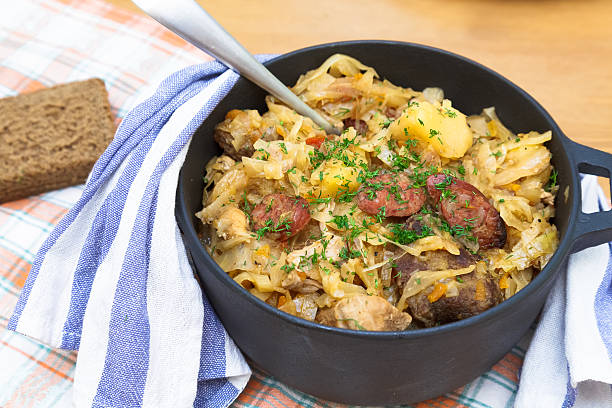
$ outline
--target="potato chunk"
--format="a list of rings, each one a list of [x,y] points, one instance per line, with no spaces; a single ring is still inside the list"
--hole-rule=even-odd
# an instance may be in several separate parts
[[[322,198],[335,197],[338,193],[353,192],[359,188],[360,184],[357,180],[360,168],[345,166],[341,160],[332,159],[327,161],[325,164],[312,173],[310,182],[314,187],[313,195],[317,198]]]
[[[471,146],[473,140],[472,133],[467,124],[465,115],[452,107],[445,100],[440,107],[426,101],[419,101],[411,104],[396,121],[389,126],[393,138],[402,141],[409,139],[416,139],[431,146],[441,157],[450,158],[461,158]]]

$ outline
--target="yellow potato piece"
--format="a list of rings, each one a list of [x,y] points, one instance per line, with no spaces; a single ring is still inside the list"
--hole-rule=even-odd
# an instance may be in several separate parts
[[[402,141],[409,139],[416,139],[431,146],[441,157],[450,158],[461,158],[471,146],[473,140],[471,131],[467,124],[465,115],[445,103],[441,108],[426,101],[421,101],[412,104],[400,117],[390,125],[390,131],[393,138]]]
[[[314,187],[313,194],[315,198],[322,198],[335,197],[337,193],[350,192],[354,192],[359,188],[360,184],[357,180],[359,172],[359,168],[355,167],[346,167],[343,162],[334,159],[326,162],[323,166],[312,173],[310,182]]]

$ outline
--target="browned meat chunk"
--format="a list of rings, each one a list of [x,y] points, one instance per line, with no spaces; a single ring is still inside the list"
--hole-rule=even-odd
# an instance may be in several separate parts
[[[278,140],[279,136],[273,128],[261,129],[254,126],[249,115],[248,111],[232,110],[226,115],[226,119],[215,127],[214,139],[223,150],[225,154],[236,160],[240,160],[244,156],[251,157],[255,151],[253,145],[259,138],[268,141]]]
[[[325,325],[358,330],[381,331],[401,331],[406,329],[410,324],[412,320],[411,316],[407,313],[401,312],[383,298],[377,296],[361,295],[357,295],[340,300],[333,308],[319,310],[315,321]]]
[[[489,276],[478,276],[474,272],[457,277],[458,295],[449,297],[443,296],[431,303],[427,296],[433,291],[433,285],[407,300],[408,309],[415,320],[425,327],[431,327],[437,325],[459,320],[479,314],[502,301],[502,294],[495,280]],[[468,267],[477,261],[476,257],[461,248],[459,255],[455,256],[443,250],[426,252],[422,256],[417,257],[407,254],[396,260],[394,270],[395,281],[401,291],[408,281],[413,273],[423,270],[433,270],[456,269]]]
[[[434,302],[430,302],[428,295],[432,292],[433,286],[412,297],[408,298],[407,302],[408,308],[413,317],[426,327],[430,327],[463,319],[477,315],[496,305],[502,301],[502,294],[495,280],[489,276],[481,277],[476,277],[475,272],[459,276],[462,282],[458,284],[459,295],[450,297],[443,296]]]
[[[236,160],[240,160],[244,156],[251,157],[255,150],[253,146],[254,141],[251,141],[251,138],[246,139],[242,145],[237,149],[236,149],[232,143],[234,139],[231,133],[221,130],[217,127],[214,133],[214,138],[215,140],[223,150],[225,154]]]
[[[297,270],[292,270],[283,280],[281,283],[281,286],[286,289],[296,292],[306,294],[317,292],[319,289],[323,289],[323,286],[318,281],[308,278],[302,279],[296,271]]]
[[[426,198],[426,194],[423,189],[411,187],[412,182],[406,173],[384,173],[365,181],[362,186],[357,196],[358,205],[361,210],[372,215],[382,212],[386,217],[398,217],[409,216],[417,212],[425,202]]]
[[[388,118],[392,119],[396,119],[400,116],[401,116],[402,111],[401,111],[398,109],[391,107],[387,107],[385,111],[385,114]]]
[[[349,129],[347,128],[352,127],[356,130],[357,134],[363,135],[365,136],[368,130],[368,126],[366,122],[362,120],[356,119],[343,119],[344,129]]]
[[[424,252],[421,256],[417,257],[407,253],[395,261],[395,265],[393,269],[393,275],[396,279],[396,283],[401,290],[408,281],[413,273],[422,270],[435,270],[456,269],[465,268],[476,263],[477,258],[462,248],[460,248],[460,254],[455,256],[444,250],[430,251]]]
[[[463,228],[476,238],[481,249],[502,248],[506,241],[506,229],[505,224],[499,213],[482,193],[476,188],[470,184],[454,177],[443,174],[438,174],[427,177],[427,189],[434,202],[440,209],[442,215],[451,226],[459,226]]]
[[[284,194],[276,193],[266,195],[259,204],[254,207],[251,216],[252,229],[259,234],[265,233],[271,238],[283,241],[296,234],[305,227],[310,220],[310,215],[307,201],[301,197],[289,196]]]

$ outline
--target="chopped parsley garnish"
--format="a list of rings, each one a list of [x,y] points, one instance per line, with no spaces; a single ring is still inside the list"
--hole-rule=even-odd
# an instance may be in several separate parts
[[[344,260],[352,259],[361,257],[361,252],[357,250],[353,250],[353,249],[350,250],[346,247],[342,247],[342,248],[339,253],[339,257]]]
[[[256,150],[257,152],[261,152],[261,154],[256,157],[257,159],[265,161],[269,160],[270,156],[269,152],[262,148]]]
[[[333,223],[339,228],[337,229],[348,229],[349,227],[349,221],[347,215],[341,215],[339,216],[335,215],[331,221]]]
[[[384,206],[382,206],[379,210],[377,214],[375,216],[376,222],[381,223],[385,220],[386,216],[386,207]]]
[[[351,322],[360,330],[367,330],[362,326],[361,326],[357,320],[352,318],[347,318],[345,319],[337,319],[337,321],[347,321]]]
[[[544,187],[544,191],[551,192],[557,184],[557,178],[558,174],[557,170],[553,168],[553,169],[549,177],[549,181],[547,185]]]
[[[273,220],[270,218],[265,221],[264,226],[255,231],[256,236],[258,241],[267,233],[273,233],[286,232],[287,236],[291,234],[291,225],[292,221],[284,218],[279,219],[278,223],[274,224]]]
[[[380,126],[385,129],[389,127],[391,123],[395,120],[389,119],[386,120],[380,123]]]
[[[430,227],[426,225],[422,226],[420,233],[416,231],[404,228],[404,224],[389,224],[388,229],[392,232],[393,236],[388,238],[400,244],[405,245],[409,244],[421,238],[428,236],[433,235],[433,231]]]
[[[288,273],[295,269],[295,265],[291,264],[284,264],[280,269],[284,271],[286,273]]]
[[[247,200],[246,191],[243,191],[241,196],[243,200],[243,206],[245,214],[246,214],[249,221],[249,222],[253,221],[251,219],[251,208],[249,203]]]
[[[418,143],[418,140],[414,139],[407,139],[405,142],[406,148],[410,150],[411,149],[414,147],[416,147]]]
[[[333,115],[336,117],[342,117],[344,116],[350,112],[350,109],[346,108],[342,108],[335,114]]]

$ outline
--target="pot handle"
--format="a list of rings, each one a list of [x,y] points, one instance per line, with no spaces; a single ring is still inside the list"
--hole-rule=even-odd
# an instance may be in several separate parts
[[[571,250],[572,253],[580,251],[583,249],[599,245],[607,242],[612,241],[612,214],[608,211],[602,211],[588,214],[581,211],[578,214],[574,229],[571,235],[573,244]],[[607,153],[587,146],[572,142],[571,150],[571,154],[578,171],[581,173],[599,176],[610,179],[612,172],[612,154]]]

